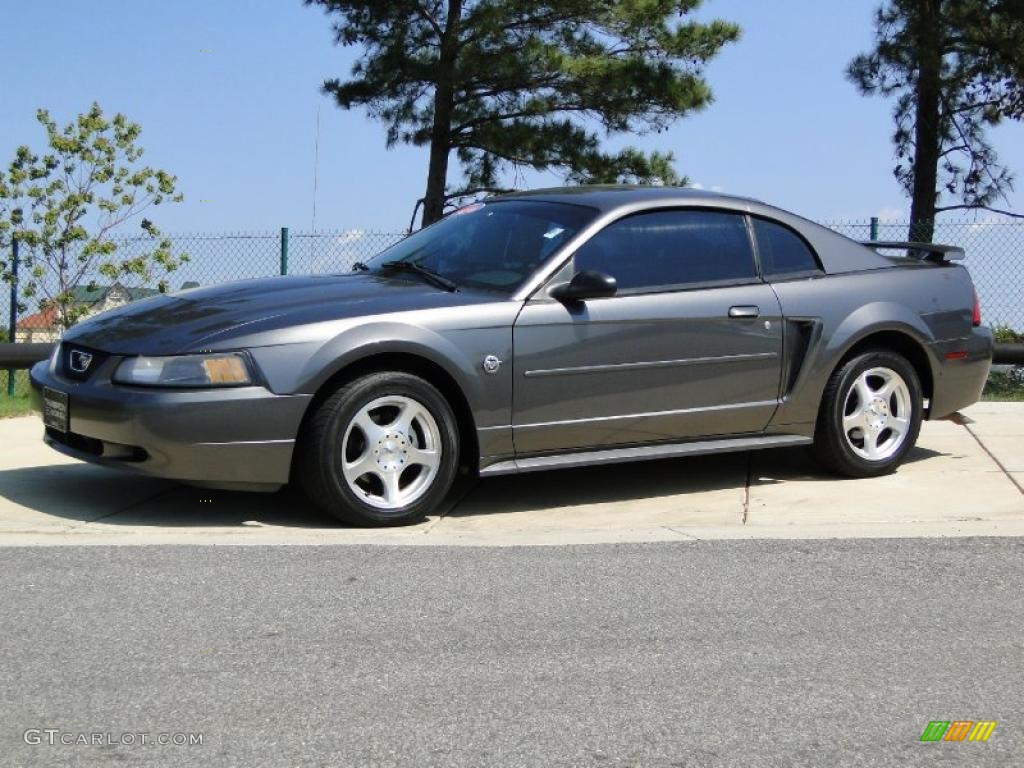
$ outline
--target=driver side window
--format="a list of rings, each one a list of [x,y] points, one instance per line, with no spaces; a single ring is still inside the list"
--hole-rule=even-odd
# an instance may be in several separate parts
[[[592,270],[615,276],[620,293],[639,293],[686,288],[698,285],[752,282],[757,279],[754,257],[744,217],[740,214],[709,210],[666,210],[636,214],[612,223],[580,248],[574,256],[576,271]]]

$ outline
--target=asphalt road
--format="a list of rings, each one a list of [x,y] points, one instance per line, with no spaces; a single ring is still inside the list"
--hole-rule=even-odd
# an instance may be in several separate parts
[[[0,549],[0,724],[0,765],[335,766],[789,766],[1021,765],[1024,721],[1024,540],[1004,539],[707,542],[526,548],[282,547],[80,547]],[[66,734],[202,732],[202,746],[68,746],[24,743],[24,730],[49,728]],[[999,723],[988,743],[919,743],[928,720],[995,719]]]

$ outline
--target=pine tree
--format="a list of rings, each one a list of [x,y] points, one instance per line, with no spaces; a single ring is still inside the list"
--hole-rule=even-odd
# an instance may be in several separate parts
[[[1016,215],[993,206],[1013,188],[1013,175],[999,161],[985,131],[1005,118],[1019,120],[1024,116],[1024,0],[890,0],[875,13],[876,46],[872,52],[857,56],[849,66],[848,75],[863,93],[896,97],[894,142],[898,161],[893,173],[911,199],[910,240],[932,240],[936,214],[955,209],[986,209]]]
[[[494,191],[509,168],[557,169],[575,182],[654,181],[677,184],[671,153],[645,154],[632,147],[612,154],[601,149],[601,134],[636,133],[661,130],[686,113],[706,107],[712,95],[703,77],[704,64],[740,34],[737,26],[719,20],[701,24],[688,18],[702,0],[390,0],[386,2],[346,2],[339,0],[306,0],[307,4],[322,6],[333,21],[337,44],[363,48],[349,80],[327,79],[323,88],[344,109],[363,107],[386,126],[388,147],[401,142],[431,148],[422,223],[428,224],[442,217],[447,201],[482,191]],[[450,156],[454,151],[464,171],[463,183],[453,191],[447,187]]]

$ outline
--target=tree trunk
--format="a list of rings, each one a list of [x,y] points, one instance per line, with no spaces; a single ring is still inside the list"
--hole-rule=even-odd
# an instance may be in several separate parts
[[[433,124],[431,138],[427,184],[423,207],[422,226],[427,226],[441,219],[443,215],[448,167],[451,148],[451,100],[452,92],[450,84],[439,83],[435,95]]]
[[[427,186],[423,206],[422,226],[427,226],[441,219],[444,212],[445,195],[451,146],[451,126],[454,103],[454,76],[463,0],[449,0],[444,33],[440,41],[440,52],[434,102]]]
[[[911,241],[932,242],[938,194],[938,167],[941,149],[941,70],[944,50],[941,15],[941,0],[917,0],[918,11],[916,42],[919,69],[915,91],[915,143],[910,230],[908,236]]]

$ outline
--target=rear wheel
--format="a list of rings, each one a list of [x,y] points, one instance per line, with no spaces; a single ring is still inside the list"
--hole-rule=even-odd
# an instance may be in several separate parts
[[[892,352],[879,350],[864,353],[848,361],[833,374],[824,393],[816,431],[814,449],[816,457],[830,470],[852,477],[870,477],[890,473],[900,464],[917,441],[922,417],[922,394],[919,379],[912,365],[904,357]]]
[[[318,407],[301,439],[298,472],[303,489],[314,502],[343,521],[360,526],[398,525],[416,521],[435,510],[450,489],[458,464],[458,431],[452,408],[434,387],[419,377],[399,372],[382,372],[359,378],[340,388]]]

